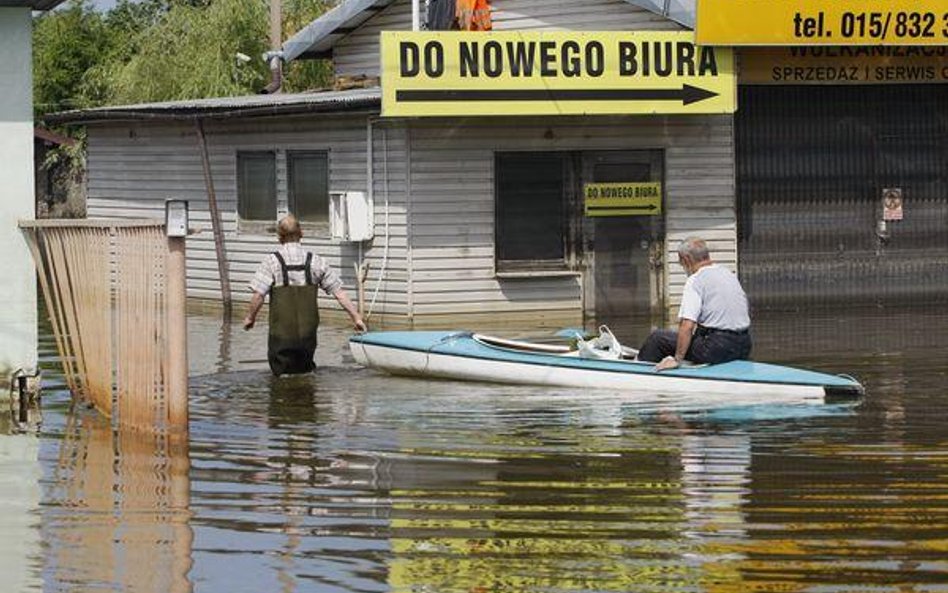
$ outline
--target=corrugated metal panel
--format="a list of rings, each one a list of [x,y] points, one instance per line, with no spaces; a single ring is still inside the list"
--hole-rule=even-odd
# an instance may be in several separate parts
[[[188,239],[188,288],[190,296],[219,299],[219,287],[201,161],[192,127],[178,124],[139,124],[130,125],[89,125],[88,172],[88,212],[90,217],[122,218],[139,217],[163,217],[165,198],[188,198],[193,225],[207,230]],[[330,151],[330,186],[332,190],[366,190],[366,123],[364,118],[335,119],[309,118],[211,124],[206,125],[211,163],[226,239],[232,288],[235,300],[249,299],[247,284],[259,260],[274,248],[275,237],[239,231],[236,215],[236,151],[241,150],[268,149],[321,149]],[[367,288],[372,297],[382,269],[387,228],[390,234],[384,280],[377,296],[376,314],[407,316],[405,132],[396,128],[385,132],[386,159],[377,122],[375,152],[376,238],[364,255],[370,266]],[[313,247],[340,272],[350,293],[355,292],[353,263],[358,257],[358,246],[307,236],[303,243]],[[330,297],[320,300],[326,307],[337,307]],[[384,206],[387,198],[389,209],[387,226]],[[286,196],[284,182],[280,201],[285,204]]]
[[[349,34],[360,29],[367,22],[395,2],[401,1],[408,9],[408,20],[399,19],[397,25],[389,29],[409,29],[412,21],[409,3],[399,0],[347,0],[314,21],[288,39],[283,45],[282,53],[286,61],[298,59],[328,57],[339,43]],[[517,10],[529,10],[537,18],[545,17],[555,20],[562,19],[564,12],[575,15],[578,23],[597,10],[596,4],[620,4],[615,0],[588,0],[584,2],[561,2],[517,0]],[[694,0],[623,0],[629,4],[639,7],[656,16],[663,22],[670,20],[689,28],[694,28],[696,4]],[[536,24],[525,27],[511,26],[499,6],[513,6],[513,0],[493,0],[494,20],[496,28],[536,28]],[[548,12],[550,6],[561,8],[561,12]],[[550,25],[544,21],[534,21],[540,23],[539,28],[546,28]],[[420,20],[425,20],[425,10],[422,2]],[[566,29],[585,28],[571,23]]]
[[[943,84],[870,87],[742,87],[737,117],[742,277],[753,303],[758,306],[798,306],[838,301],[880,303],[922,299],[944,301],[948,293],[948,147],[948,88]],[[889,223],[890,239],[882,242],[875,232],[882,210],[882,189],[900,187],[905,193],[904,221]]]
[[[659,15],[621,0],[591,0],[584,2],[564,0],[493,0],[493,25],[495,30],[681,30],[680,25]],[[336,76],[363,76],[376,77],[380,75],[379,52],[379,33],[384,30],[411,30],[411,0],[397,0],[349,35],[337,43],[333,49],[333,62]]]
[[[665,149],[669,262],[679,239],[707,228],[709,218],[714,229],[703,234],[710,239],[717,260],[734,265],[735,244],[732,126],[730,117],[641,117],[529,119],[479,119],[462,126],[447,120],[413,121],[409,132],[402,125],[376,121],[373,142],[377,237],[367,255],[371,265],[368,287],[371,295],[382,266],[385,229],[384,202],[388,200],[389,255],[378,306],[393,314],[423,316],[450,313],[497,311],[550,312],[579,311],[582,288],[577,277],[499,280],[494,275],[493,162],[497,150],[582,150]],[[209,228],[201,165],[192,130],[188,126],[140,124],[89,127],[89,211],[92,216],[123,217],[162,216],[164,198],[181,197],[191,200],[194,224]],[[232,282],[237,298],[247,298],[245,286],[261,256],[273,249],[273,237],[240,233],[236,218],[236,150],[245,149],[321,148],[330,150],[332,189],[362,189],[366,181],[365,119],[301,118],[237,123],[218,123],[208,126],[209,147],[228,245]],[[189,239],[189,289],[191,295],[215,299],[218,295],[212,236],[207,232]],[[357,256],[356,247],[320,240],[310,242],[339,269],[351,290],[353,283],[352,263]],[[667,268],[672,304],[676,303],[684,277],[674,264]],[[409,193],[412,222],[408,225]]]
[[[394,0],[345,0],[312,22],[283,43],[283,57],[286,62],[302,57],[324,57],[338,40],[392,3]]]
[[[236,116],[246,117],[325,113],[377,109],[380,103],[381,94],[379,88],[361,88],[342,91],[327,91],[247,95],[230,97],[220,97],[102,107],[62,112],[45,116],[46,121],[53,123],[69,123],[107,121],[148,120],[181,120],[190,122],[197,116],[207,119],[230,119]]]
[[[578,277],[500,280],[494,275],[494,151],[665,149],[668,262],[675,262],[677,243],[688,235],[700,234],[708,238],[717,260],[732,267],[736,266],[736,234],[734,208],[734,167],[732,118],[725,116],[689,117],[570,118],[521,120],[479,119],[460,125],[430,120],[411,123],[411,222],[414,313],[416,318],[446,312],[580,310],[583,290]],[[667,279],[672,307],[678,302],[685,275],[677,265],[669,265]]]
[[[496,30],[520,30],[525,29],[594,31],[617,30],[681,30],[681,26],[653,12],[631,4],[623,0],[589,0],[582,2],[563,0],[493,0],[493,23]]]

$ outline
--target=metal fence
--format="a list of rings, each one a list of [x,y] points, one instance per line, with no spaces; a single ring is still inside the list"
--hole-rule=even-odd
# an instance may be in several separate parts
[[[174,293],[183,291],[183,247],[177,255],[160,221],[45,220],[20,222],[37,267],[37,271],[68,386],[76,398],[90,403],[121,426],[148,429],[187,429],[186,345],[181,353],[184,328],[184,301]],[[178,359],[185,356],[184,370]],[[182,393],[180,376],[185,373]],[[182,261],[169,264],[178,256]]]

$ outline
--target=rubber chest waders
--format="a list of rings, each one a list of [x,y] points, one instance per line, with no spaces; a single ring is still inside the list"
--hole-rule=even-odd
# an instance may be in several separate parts
[[[280,254],[275,252],[276,257],[281,267],[283,284],[273,286],[270,296],[268,358],[270,368],[275,375],[308,373],[315,369],[314,356],[317,345],[317,331],[319,323],[319,316],[317,300],[317,287],[312,280],[311,268],[312,254],[308,252],[305,264],[288,266]],[[290,286],[288,271],[305,271],[306,284],[301,286]]]

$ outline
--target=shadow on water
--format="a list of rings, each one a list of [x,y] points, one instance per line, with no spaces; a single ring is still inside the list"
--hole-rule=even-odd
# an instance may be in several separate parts
[[[695,409],[662,401],[633,402],[621,394],[391,378],[356,366],[347,352],[345,331],[321,328],[318,374],[276,380],[265,370],[265,334],[196,318],[191,320],[191,443],[186,457],[159,441],[116,435],[91,413],[52,406],[41,437],[43,573],[46,590],[353,592],[606,591],[935,591],[948,582],[948,443],[944,349],[948,344],[948,322],[936,311],[815,313],[759,315],[755,331],[757,358],[857,375],[868,386],[868,399],[859,406],[766,406]]]

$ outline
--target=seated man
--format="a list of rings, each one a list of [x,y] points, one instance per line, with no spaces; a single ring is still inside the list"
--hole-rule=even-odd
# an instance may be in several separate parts
[[[681,243],[678,249],[679,263],[688,275],[683,291],[680,309],[678,330],[656,330],[647,338],[638,355],[639,360],[660,363],[655,367],[658,371],[677,368],[683,360],[699,363],[715,364],[749,357],[751,351],[750,322],[747,298],[735,274],[711,260],[705,241],[696,237],[690,237]]]

